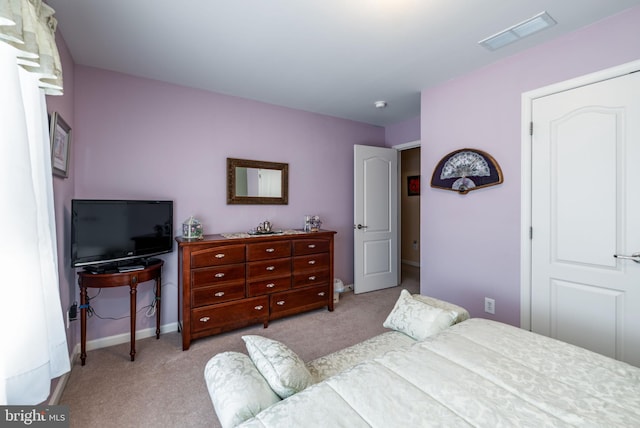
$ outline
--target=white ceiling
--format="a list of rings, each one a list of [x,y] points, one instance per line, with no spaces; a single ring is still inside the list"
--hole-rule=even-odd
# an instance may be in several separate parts
[[[61,32],[76,63],[293,108],[384,126],[419,116],[420,91],[639,4],[639,0],[217,0],[46,0],[55,10]],[[493,53],[481,48],[478,41],[531,17],[546,10],[559,24]],[[375,109],[373,102],[386,99],[387,109]]]

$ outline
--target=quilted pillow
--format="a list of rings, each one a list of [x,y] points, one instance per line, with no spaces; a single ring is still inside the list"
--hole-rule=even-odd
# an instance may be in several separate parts
[[[453,311],[447,311],[427,304],[419,300],[413,298],[409,292],[403,289],[391,312],[383,324],[383,326],[406,334],[416,340],[423,340],[428,337],[445,329],[453,324],[458,314]]]
[[[241,336],[245,342],[248,353],[257,368],[267,381],[275,393],[283,399],[301,391],[313,383],[312,376],[299,356],[289,348],[281,342],[256,335]]]
[[[264,409],[281,400],[273,391],[247,355],[237,352],[223,352],[212,357],[206,365],[204,375],[210,396],[220,423],[225,428],[234,427],[257,414]]]

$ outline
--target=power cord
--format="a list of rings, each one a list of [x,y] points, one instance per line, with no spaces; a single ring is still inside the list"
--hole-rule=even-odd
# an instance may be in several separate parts
[[[105,320],[119,320],[127,318],[130,318],[130,315],[125,315],[121,317],[104,317],[99,315],[91,305],[90,302],[101,294],[102,289],[100,288],[95,296],[87,296],[87,303],[84,305],[78,305],[78,309],[83,309],[84,307],[87,311],[87,316],[90,318],[95,315],[97,318]],[[157,304],[162,299],[156,295],[154,290],[153,299],[151,303],[142,307],[136,311],[136,315],[146,309],[145,314],[147,318],[153,317],[156,313]]]

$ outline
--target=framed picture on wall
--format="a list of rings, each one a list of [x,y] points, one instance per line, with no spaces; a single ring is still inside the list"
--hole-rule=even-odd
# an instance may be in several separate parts
[[[66,178],[68,177],[70,152],[71,134],[71,129],[69,126],[57,112],[54,112],[51,117],[50,129],[51,153],[52,171],[54,175]]]
[[[452,191],[462,194],[466,194],[471,191],[503,183],[503,177],[501,169],[496,160],[490,155],[483,151],[475,149],[465,148],[449,153],[440,160],[435,169],[431,181],[431,187]]]
[[[420,176],[418,175],[416,176],[408,176],[407,178],[407,182],[408,196],[415,196],[420,195]]]

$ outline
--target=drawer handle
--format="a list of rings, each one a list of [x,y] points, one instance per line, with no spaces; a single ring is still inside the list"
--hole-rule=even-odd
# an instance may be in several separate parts
[[[319,291],[318,296],[325,296],[325,292],[320,292]]]
[[[316,263],[316,260],[310,260],[309,259],[308,264],[313,265]]]
[[[265,251],[268,253],[272,253],[276,250],[273,248],[267,248]]]
[[[223,278],[225,275],[225,273],[217,273],[213,276],[216,278]]]
[[[281,306],[285,304],[285,301],[281,300],[282,301],[277,301],[276,304]]]
[[[309,243],[308,248],[312,249],[316,247],[316,245],[314,244],[310,244]]]
[[[218,254],[217,255],[216,253],[215,258],[220,259],[224,258],[225,256],[225,254],[224,253],[220,253]]]
[[[255,306],[254,309],[257,310],[262,310],[264,307],[261,305],[257,305],[259,306]]]
[[[273,271],[275,270],[275,266],[269,266],[265,268],[267,269],[265,270],[269,271]]]
[[[224,296],[225,293],[221,291],[220,292],[216,292],[214,295],[217,297],[221,297]]]
[[[267,289],[268,288],[272,288],[275,287],[275,284],[273,283],[268,283],[270,284],[266,284]]]
[[[316,276],[310,276],[307,278],[311,281],[312,281],[316,280]]]
[[[198,321],[203,322],[208,322],[210,319],[210,317],[203,317]]]

